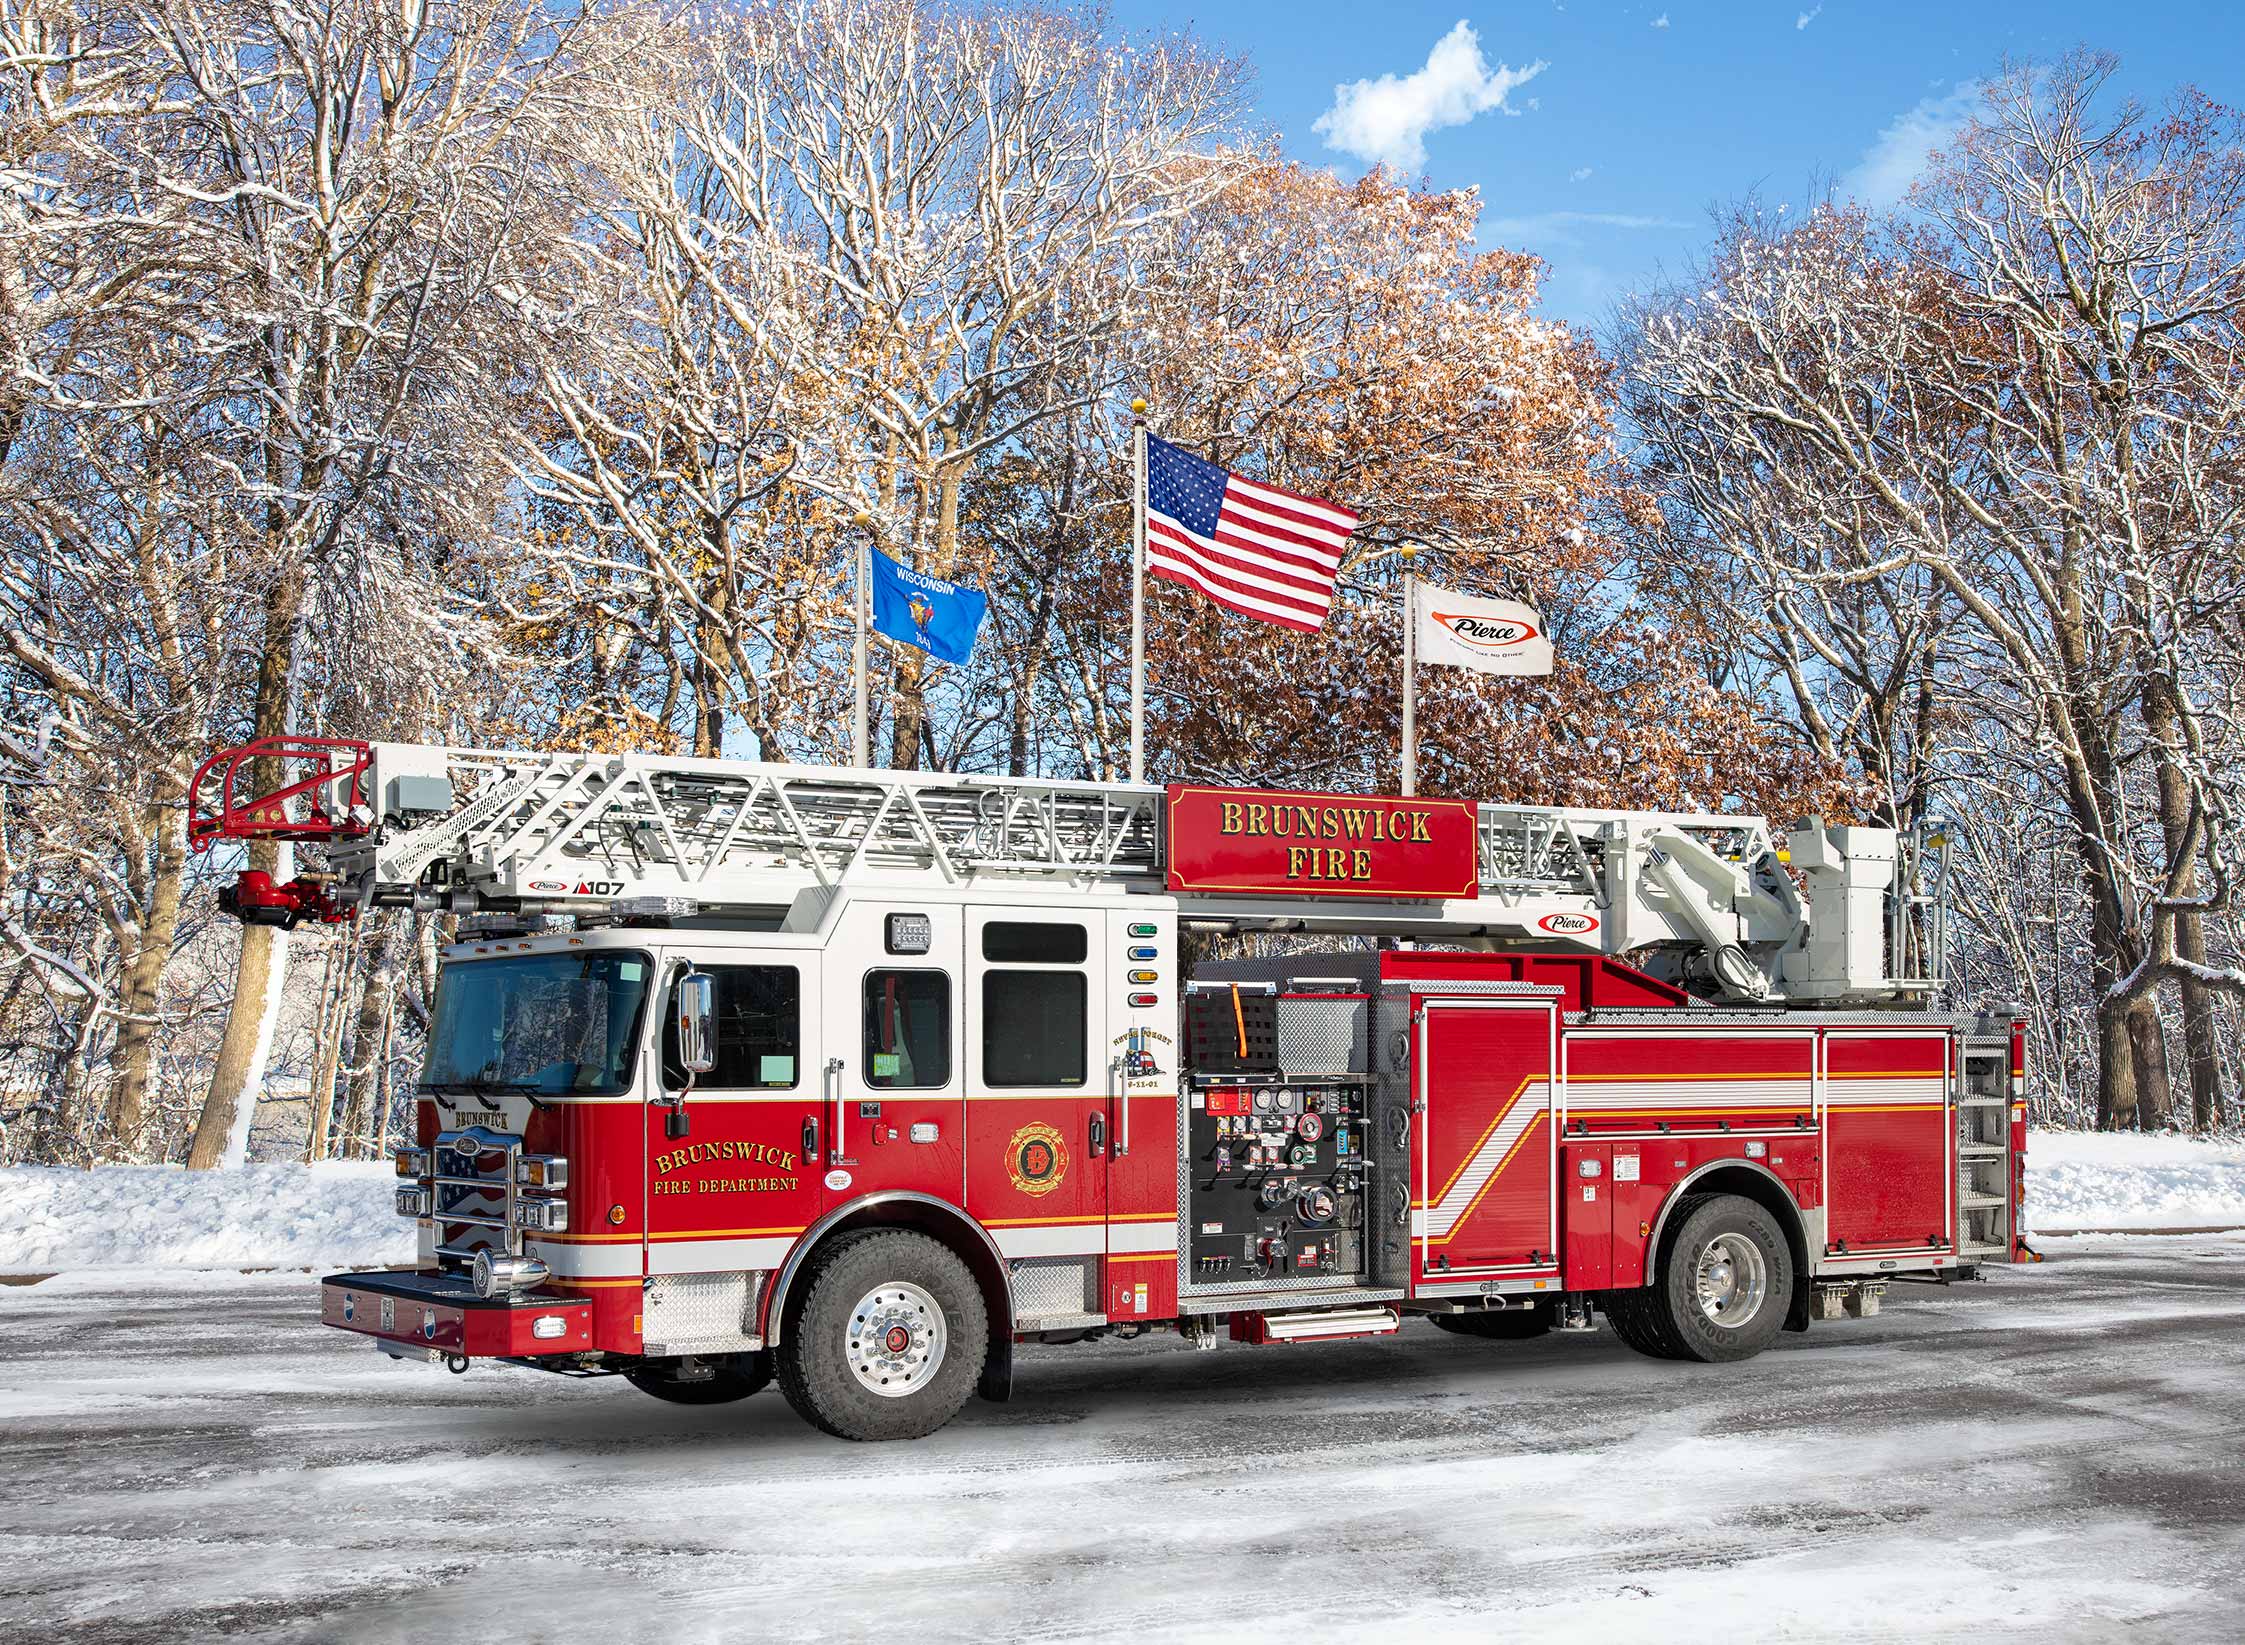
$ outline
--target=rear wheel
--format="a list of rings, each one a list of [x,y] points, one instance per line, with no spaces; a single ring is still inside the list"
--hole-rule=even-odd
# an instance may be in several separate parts
[[[1549,1309],[1541,1305],[1519,1309],[1489,1310],[1456,1314],[1433,1314],[1429,1316],[1434,1325],[1450,1333],[1490,1340],[1528,1340],[1548,1333],[1551,1328]]]
[[[1686,1206],[1653,1286],[1630,1295],[1616,1319],[1618,1333],[1633,1347],[1662,1357],[1728,1363],[1748,1358],[1769,1346],[1783,1326],[1795,1281],[1788,1242],[1770,1214],[1756,1203],[1737,1196],[1715,1195]],[[1633,1315],[1629,1329],[1619,1323]]]
[[[937,1430],[952,1418],[975,1387],[987,1352],[988,1316],[979,1287],[963,1260],[933,1238],[907,1231],[877,1231],[842,1240],[815,1260],[801,1307],[776,1354],[781,1390],[800,1415],[830,1435],[860,1441],[916,1438]]]
[[[693,1378],[682,1376],[675,1365],[646,1365],[625,1370],[624,1375],[633,1386],[663,1401],[683,1405],[710,1405],[728,1403],[752,1396],[770,1384],[774,1376],[769,1352],[758,1352],[731,1356],[716,1363],[707,1377]]]

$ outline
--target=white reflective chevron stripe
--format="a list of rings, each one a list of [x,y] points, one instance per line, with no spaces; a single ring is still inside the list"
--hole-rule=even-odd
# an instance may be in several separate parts
[[[1414,1235],[1438,1239],[1447,1237],[1530,1125],[1548,1111],[1551,1098],[1549,1082],[1540,1080],[1527,1083],[1467,1164],[1435,1204],[1414,1214]]]

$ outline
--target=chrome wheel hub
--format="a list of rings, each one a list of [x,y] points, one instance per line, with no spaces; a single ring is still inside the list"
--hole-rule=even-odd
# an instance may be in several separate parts
[[[1726,1329],[1740,1329],[1758,1314],[1768,1296],[1769,1272],[1765,1255],[1754,1241],[1741,1233],[1727,1232],[1713,1237],[1701,1251],[1695,1267],[1695,1295],[1699,1308],[1714,1325]]]
[[[943,1362],[947,1344],[947,1327],[943,1311],[931,1294],[911,1282],[891,1281],[868,1292],[853,1308],[847,1330],[846,1355],[851,1371],[861,1385],[881,1397],[904,1397],[920,1390],[934,1377]]]

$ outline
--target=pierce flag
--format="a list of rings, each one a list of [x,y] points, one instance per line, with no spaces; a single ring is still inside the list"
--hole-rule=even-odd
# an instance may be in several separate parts
[[[1466,596],[1420,581],[1413,588],[1415,639],[1419,662],[1468,668],[1490,674],[1547,675],[1554,669],[1553,650],[1539,612],[1521,602]]]

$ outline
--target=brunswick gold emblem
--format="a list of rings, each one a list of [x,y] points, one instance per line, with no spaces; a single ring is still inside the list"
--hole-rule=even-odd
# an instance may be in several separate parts
[[[1041,1196],[1057,1188],[1065,1177],[1067,1158],[1062,1133],[1051,1125],[1039,1122],[1026,1125],[1015,1132],[1008,1146],[1008,1167],[1016,1190],[1032,1196]]]

